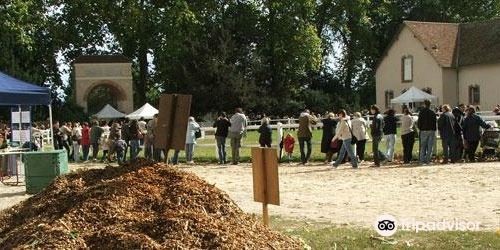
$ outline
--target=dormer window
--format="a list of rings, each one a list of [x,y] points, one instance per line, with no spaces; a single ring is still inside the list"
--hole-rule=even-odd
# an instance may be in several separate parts
[[[407,56],[403,56],[402,59],[402,82],[412,82],[413,80],[413,56],[409,55]]]

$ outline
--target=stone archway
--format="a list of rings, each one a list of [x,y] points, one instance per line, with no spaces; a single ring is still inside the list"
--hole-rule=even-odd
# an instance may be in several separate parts
[[[102,56],[82,56],[77,58],[73,63],[75,75],[75,98],[78,105],[84,108],[84,110],[90,114],[94,113],[102,108],[104,102],[108,102],[118,110],[124,113],[132,113],[134,108],[133,97],[132,76],[131,61],[126,57],[119,55],[104,55]]]
[[[115,108],[120,110],[119,103],[125,101],[126,101],[127,97],[125,92],[119,85],[114,82],[110,81],[100,81],[93,84],[89,87],[84,95],[84,99],[87,104],[87,112],[90,114],[94,114],[101,110],[106,104],[109,104]]]

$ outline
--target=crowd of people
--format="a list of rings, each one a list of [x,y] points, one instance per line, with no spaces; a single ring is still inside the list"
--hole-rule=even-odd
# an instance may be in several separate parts
[[[395,110],[391,109],[382,114],[376,104],[370,107],[371,123],[364,119],[366,115],[359,112],[350,113],[342,109],[335,113],[328,112],[322,116],[317,115],[306,109],[301,112],[298,119],[297,137],[300,150],[300,164],[308,164],[311,157],[313,132],[318,123],[322,124],[321,152],[325,154],[325,162],[335,167],[348,161],[356,169],[360,163],[365,162],[366,144],[371,139],[373,154],[373,166],[377,167],[395,160],[395,152],[398,123],[400,125],[400,133],[403,151],[402,163],[408,164],[413,162],[413,150],[417,137],[419,141],[419,153],[418,161],[422,164],[431,164],[434,152],[437,130],[442,140],[443,154],[443,163],[453,163],[467,160],[471,162],[477,161],[475,154],[481,138],[481,129],[489,129],[492,125],[486,123],[476,113],[477,107],[461,105],[452,109],[448,104],[432,110],[430,101],[425,101],[416,120],[408,107],[403,107],[402,115],[397,118]],[[138,120],[119,119],[111,121],[100,121],[94,120],[90,123],[68,122],[61,123],[54,120],[52,131],[55,149],[66,149],[69,161],[80,162],[94,161],[109,162],[116,161],[120,163],[137,158],[141,150],[144,149],[144,157],[159,161],[166,155],[163,150],[155,148],[155,130],[158,114],[152,119],[148,121],[142,118]],[[217,149],[217,157],[220,164],[226,164],[229,157],[226,153],[226,141],[229,140],[231,151],[231,163],[237,165],[240,160],[241,139],[246,135],[249,120],[241,108],[237,108],[232,116],[228,116],[225,112],[220,113],[213,124]],[[201,127],[193,117],[189,117],[186,133],[186,163],[193,163],[196,142],[201,136]],[[262,147],[272,147],[272,131],[270,118],[261,114],[258,143]],[[289,133],[284,135],[280,146],[290,160],[296,139]],[[0,147],[6,143],[8,126],[2,125],[0,136]],[[179,163],[179,150],[175,150],[171,160],[173,164]],[[44,124],[34,124],[33,130],[44,130]],[[381,150],[380,143],[385,140],[385,151]]]

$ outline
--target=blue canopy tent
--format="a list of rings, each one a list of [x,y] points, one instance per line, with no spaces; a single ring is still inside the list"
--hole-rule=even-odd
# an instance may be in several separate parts
[[[0,105],[5,106],[18,106],[20,111],[22,105],[30,106],[33,105],[47,105],[49,108],[50,125],[52,129],[52,115],[50,92],[49,88],[39,86],[25,82],[0,72]],[[51,140],[53,145],[52,136],[52,130],[50,128],[51,134]]]

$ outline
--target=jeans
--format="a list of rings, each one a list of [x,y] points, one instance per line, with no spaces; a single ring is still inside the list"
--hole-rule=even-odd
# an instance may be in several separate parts
[[[444,161],[446,162],[450,160],[453,162],[457,161],[458,157],[458,148],[456,139],[453,135],[452,137],[442,137],[443,157]]]
[[[92,152],[93,160],[96,160],[98,155],[99,149],[99,143],[95,142],[97,143],[92,143]]]
[[[470,162],[475,162],[475,153],[479,144],[479,141],[467,141],[467,147],[465,150],[466,158],[468,158]]]
[[[393,161],[394,157],[394,152],[396,136],[395,134],[387,134],[389,135],[384,135],[384,137],[386,141],[386,157],[388,160],[389,161]]]
[[[139,140],[130,140],[130,159],[133,160],[137,158],[139,151]]]
[[[235,163],[239,163],[240,157],[239,152],[241,145],[241,141],[243,134],[241,133],[230,132],[231,136],[230,145],[231,145],[232,153],[232,162]]]
[[[154,161],[158,162],[162,161],[162,154],[163,150],[158,148],[153,147],[153,157]]]
[[[124,150],[117,150],[116,152],[116,156],[118,164],[123,164],[125,162],[124,155]]]
[[[193,161],[194,150],[195,144],[193,143],[190,143],[186,144],[186,161],[189,162]]]
[[[103,150],[103,154],[101,160],[101,161],[105,162],[103,161],[107,160],[108,155],[109,151],[110,150]]]
[[[69,159],[73,158],[71,156],[70,148],[68,140],[63,140],[62,143],[62,145],[67,152],[68,158]]]
[[[78,142],[74,141],[73,142],[73,159],[75,162],[79,162],[80,158],[80,144]]]
[[[171,161],[173,165],[177,165],[179,163],[178,158],[179,160],[179,156],[180,150],[176,150],[175,149],[174,154],[171,160]]]
[[[127,153],[129,149],[130,147],[131,149],[130,140],[126,140],[126,145],[125,147],[123,159],[126,160],[127,156]],[[130,158],[131,159],[132,159],[131,155]]]
[[[360,161],[364,161],[364,157],[365,151],[366,141],[368,140],[364,139],[366,140],[358,140],[356,144],[356,154],[358,157]]]
[[[420,162],[424,164],[429,164],[431,161],[434,146],[436,139],[436,135],[434,130],[429,130],[431,131],[420,131]]]
[[[87,161],[88,160],[90,145],[84,145],[82,146],[83,156],[83,161]]]
[[[374,161],[375,166],[380,166],[380,161],[386,160],[384,159],[386,158],[385,156],[379,149],[379,145],[381,141],[382,137],[380,136],[373,136],[372,142],[372,146]]]
[[[408,133],[401,136],[402,140],[403,148],[403,157],[404,163],[410,163],[412,160],[413,148],[415,140],[415,132],[410,132],[412,133]]]
[[[342,161],[345,158],[346,152],[347,154],[351,160],[351,163],[354,169],[358,167],[358,164],[357,159],[353,151],[353,148],[351,144],[351,138],[348,139],[344,140],[343,141],[342,146],[337,158],[334,164],[334,167],[337,167]]]
[[[304,164],[308,162],[310,158],[311,154],[312,145],[311,142],[311,138],[305,137],[299,137],[298,140],[299,140],[299,144],[301,156],[301,162]],[[307,147],[307,151],[304,150],[305,145]]]
[[[226,150],[225,146],[226,142],[226,137],[218,136],[216,136],[217,149],[218,155],[219,163],[224,164],[226,163]]]
[[[145,140],[144,147],[144,154],[145,158],[150,159],[154,158],[153,157],[153,142],[148,139],[149,140]]]

